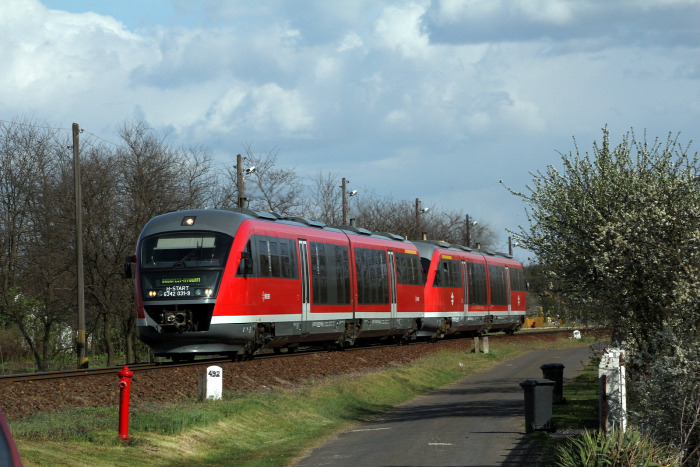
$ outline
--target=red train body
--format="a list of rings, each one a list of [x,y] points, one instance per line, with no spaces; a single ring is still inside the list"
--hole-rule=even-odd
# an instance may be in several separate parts
[[[262,348],[291,349],[308,342],[347,346],[364,339],[412,339],[420,335],[435,338],[457,332],[483,332],[492,328],[512,333],[523,324],[525,311],[525,290],[521,265],[511,258],[438,242],[410,242],[392,234],[374,234],[363,229],[326,227],[322,223],[300,219],[281,219],[271,214],[244,210],[231,211],[195,210],[165,214],[149,221],[142,231],[134,258],[137,325],[140,337],[157,355],[186,360],[198,354],[250,355]]]

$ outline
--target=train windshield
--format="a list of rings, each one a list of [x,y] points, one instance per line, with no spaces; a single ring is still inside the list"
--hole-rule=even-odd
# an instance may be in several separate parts
[[[142,269],[187,268],[224,267],[233,238],[224,234],[205,232],[198,233],[188,232],[157,235],[147,238],[143,242],[140,259]]]
[[[188,232],[186,233],[172,233],[153,236],[144,239],[141,249],[140,263],[142,292],[144,300],[212,299],[216,297],[221,278],[232,243],[233,238],[223,234],[207,232]]]

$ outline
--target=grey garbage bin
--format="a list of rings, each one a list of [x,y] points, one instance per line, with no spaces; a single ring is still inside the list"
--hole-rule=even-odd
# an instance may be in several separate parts
[[[525,418],[526,432],[530,433],[534,431],[543,431],[554,432],[555,428],[552,419],[552,395],[555,382],[547,379],[528,379],[519,384],[524,389],[525,411]]]
[[[565,366],[560,363],[547,363],[540,366],[543,373],[543,378],[554,381],[555,383],[553,391],[553,404],[561,404],[566,402],[563,396],[563,373]]]

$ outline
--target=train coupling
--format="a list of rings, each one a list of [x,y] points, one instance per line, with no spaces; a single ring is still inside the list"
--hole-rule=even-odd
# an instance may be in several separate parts
[[[160,325],[163,332],[176,332],[180,333],[194,330],[192,319],[192,311],[175,311],[173,312],[166,312],[160,313],[160,319],[158,324]]]

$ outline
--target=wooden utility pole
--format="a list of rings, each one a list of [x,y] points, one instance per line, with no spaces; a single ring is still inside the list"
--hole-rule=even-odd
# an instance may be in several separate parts
[[[420,215],[421,214],[420,207],[421,202],[418,197],[415,200],[415,216],[416,240],[420,240],[422,236],[421,234],[422,226]]]
[[[470,217],[467,213],[466,218],[466,246],[470,248],[471,248],[471,224]]]
[[[238,203],[237,204],[239,208],[245,207],[243,205],[244,201],[244,178],[242,166],[242,158],[241,154],[237,154],[237,158],[236,173],[237,177],[237,181]]]
[[[344,176],[342,179],[342,186],[341,184],[342,192],[342,225],[347,225],[348,199],[347,201],[346,183],[347,185],[346,179]]]
[[[84,273],[83,256],[82,233],[82,213],[81,190],[80,162],[79,155],[79,135],[80,131],[78,123],[73,123],[72,127],[74,167],[75,199],[76,246],[77,280],[78,325],[77,346],[78,362],[78,368],[87,368],[89,365],[86,349],[86,336],[85,313],[84,290]]]

